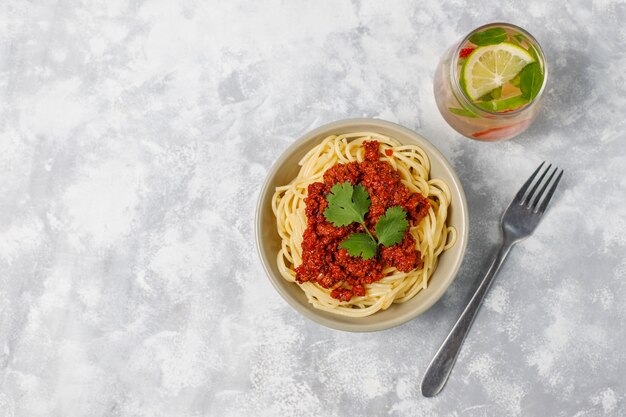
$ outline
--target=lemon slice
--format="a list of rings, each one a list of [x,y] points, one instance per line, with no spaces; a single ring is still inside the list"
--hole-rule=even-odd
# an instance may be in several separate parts
[[[477,47],[468,57],[462,68],[461,79],[461,83],[466,93],[471,100],[476,100],[491,91],[512,79],[528,64],[535,61],[531,54],[521,47],[508,42],[504,42],[499,44],[480,47]]]

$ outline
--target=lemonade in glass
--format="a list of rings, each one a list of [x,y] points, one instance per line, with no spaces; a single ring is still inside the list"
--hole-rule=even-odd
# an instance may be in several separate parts
[[[492,23],[476,29],[448,50],[439,63],[435,76],[434,87],[436,103],[444,119],[458,132],[472,139],[487,141],[495,141],[511,138],[520,134],[530,125],[537,115],[545,88],[547,77],[547,69],[542,49],[536,40],[525,30],[508,23]]]

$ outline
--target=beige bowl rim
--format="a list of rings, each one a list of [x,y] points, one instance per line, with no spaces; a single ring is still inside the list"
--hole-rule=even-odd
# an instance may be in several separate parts
[[[426,139],[412,130],[392,122],[367,118],[355,118],[335,121],[321,126],[304,134],[288,147],[273,164],[267,174],[259,194],[255,218],[255,237],[258,254],[267,276],[274,287],[287,303],[304,316],[320,324],[335,329],[354,332],[366,332],[383,330],[403,324],[413,319],[427,310],[441,298],[456,276],[466,251],[469,231],[469,216],[466,198],[460,181],[454,170],[442,153]],[[404,308],[400,314],[389,314],[398,305],[394,304],[384,311],[380,311],[370,316],[359,318],[348,318],[318,310],[308,303],[303,304],[302,298],[306,299],[303,292],[297,288],[301,296],[294,294],[293,287],[298,285],[287,281],[272,268],[271,262],[276,263],[277,253],[268,254],[262,236],[264,227],[262,220],[264,210],[271,211],[271,207],[267,202],[271,200],[274,190],[270,188],[277,174],[289,160],[294,152],[301,148],[304,143],[310,143],[308,149],[327,135],[357,130],[361,131],[366,130],[377,132],[393,137],[402,143],[416,143],[425,150],[431,162],[431,173],[434,168],[445,174],[452,196],[451,210],[455,210],[457,221],[453,225],[458,231],[457,243],[440,257],[439,265],[431,277],[429,287],[416,295],[420,300],[408,308]],[[443,276],[437,273],[442,269],[442,262],[450,263],[446,268],[448,272]],[[401,305],[412,303],[413,299]],[[454,250],[453,256],[447,252]],[[386,314],[385,318],[380,318],[382,314]]]

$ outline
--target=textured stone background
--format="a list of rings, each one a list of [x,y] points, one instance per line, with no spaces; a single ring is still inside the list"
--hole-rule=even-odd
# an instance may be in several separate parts
[[[626,416],[626,275],[626,121],[626,3],[611,0],[554,2],[439,0],[383,2],[373,1],[120,1],[2,1],[0,11],[0,416],[497,416]],[[426,314],[399,328],[372,334],[349,334],[324,328],[299,316],[277,295],[265,277],[255,252],[252,223],[258,189],[270,165],[295,138],[313,127],[336,119],[366,116],[396,121],[423,134],[441,149],[459,173],[469,200],[471,231],[468,253],[457,280],[441,301]],[[527,28],[543,44],[552,70],[543,112],[526,134],[506,143],[476,143],[457,135],[437,113],[432,92],[432,75],[441,53],[459,37],[480,24],[505,19]],[[445,391],[435,399],[421,398],[418,388],[424,370],[486,266],[497,243],[499,215],[525,177],[545,158],[564,167],[567,172],[547,218],[534,236],[513,250],[480,314]]]

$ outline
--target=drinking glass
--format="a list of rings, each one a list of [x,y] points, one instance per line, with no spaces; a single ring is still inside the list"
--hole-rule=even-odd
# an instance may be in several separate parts
[[[523,29],[510,23],[490,23],[476,29],[449,48],[439,62],[434,79],[434,90],[436,102],[439,110],[450,126],[468,138],[484,141],[497,141],[511,138],[520,134],[531,124],[536,117],[540,108],[547,79],[548,71],[542,48],[533,36]]]

